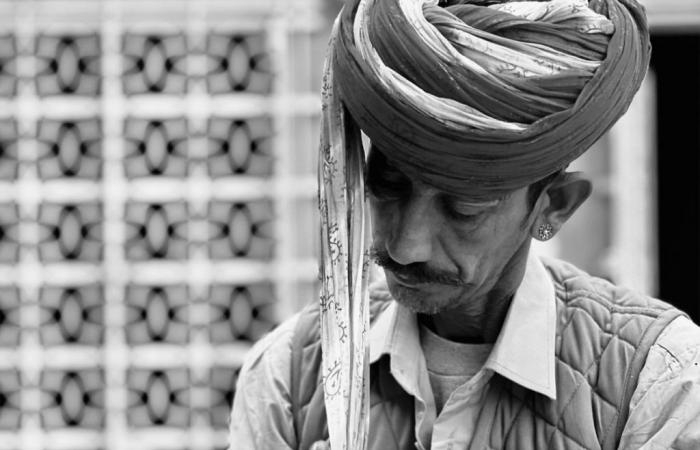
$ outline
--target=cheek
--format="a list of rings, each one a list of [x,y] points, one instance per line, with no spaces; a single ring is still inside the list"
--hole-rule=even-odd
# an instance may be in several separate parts
[[[486,268],[490,265],[489,260],[491,256],[490,247],[490,239],[493,234],[485,230],[480,227],[476,229],[469,229],[463,225],[458,227],[451,227],[449,233],[445,234],[442,240],[442,246],[454,266],[457,266],[462,276],[467,282],[479,284],[483,278],[483,274]]]
[[[379,202],[375,200],[370,200],[370,211],[371,217],[372,235],[375,240],[380,239],[385,236],[387,231],[391,227],[390,219],[393,215],[391,202]]]
[[[471,229],[460,227],[453,231],[452,243],[447,245],[454,260],[464,274],[474,283],[482,283],[486,280],[497,277],[518,246],[519,228],[510,219],[502,217],[491,217],[475,228]]]

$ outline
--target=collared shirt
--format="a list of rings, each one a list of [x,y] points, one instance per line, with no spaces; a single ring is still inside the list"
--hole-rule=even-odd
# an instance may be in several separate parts
[[[385,354],[390,355],[390,372],[404,390],[414,397],[416,448],[423,450],[457,450],[466,449],[473,435],[477,417],[485,399],[486,388],[493,374],[497,373],[527,388],[552,398],[556,396],[555,362],[556,302],[552,280],[538,259],[532,256],[528,261],[524,277],[512,301],[501,331],[485,364],[472,378],[455,390],[437,415],[428,373],[420,344],[420,335],[416,315],[394,301],[370,329],[370,359],[372,363]],[[680,317],[670,324],[651,348],[630,405],[630,413],[619,449],[700,449],[700,328],[685,317]],[[284,323],[255,346],[241,371],[231,418],[231,449],[296,449],[289,393],[291,341],[296,317]]]
[[[471,379],[456,389],[445,404],[440,415],[436,417],[436,409],[425,361],[420,344],[419,330],[415,314],[394,301],[370,330],[370,363],[377,361],[382,355],[389,354],[391,373],[404,390],[414,397],[416,446],[419,450],[466,449],[473,434],[479,412],[483,405],[489,380],[495,372],[527,388],[552,398],[556,399],[555,368],[556,304],[553,284],[541,262],[532,256],[527,265],[523,279],[512,301],[501,331],[485,364]]]

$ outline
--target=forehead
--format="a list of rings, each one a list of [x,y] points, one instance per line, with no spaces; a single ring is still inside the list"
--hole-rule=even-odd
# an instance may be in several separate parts
[[[390,160],[374,145],[371,145],[367,160],[368,166],[368,182],[373,183],[381,182],[388,176],[395,175],[399,175],[411,184],[411,189],[418,192],[434,195],[440,195],[465,206],[471,206],[475,208],[493,208],[501,204],[516,192],[513,192],[506,195],[496,196],[489,199],[471,197],[467,194],[456,194],[447,192],[423,180],[419,180],[402,170]]]

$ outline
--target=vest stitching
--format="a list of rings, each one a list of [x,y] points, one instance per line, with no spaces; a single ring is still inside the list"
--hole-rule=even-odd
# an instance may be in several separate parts
[[[568,367],[572,371],[579,374],[587,381],[588,381],[587,373],[591,368],[600,366],[600,360],[605,352],[612,343],[613,337],[617,337],[620,341],[630,345],[634,349],[639,343],[633,343],[622,337],[618,334],[605,331],[590,314],[579,306],[567,305],[567,307],[576,309],[582,311],[592,319],[599,326],[601,334],[611,337],[610,338],[607,343],[594,355],[594,359],[585,369],[585,371],[578,370],[562,359],[561,355],[557,354],[556,356],[557,360]],[[603,394],[597,390],[591,384],[591,392],[614,408],[617,409],[619,405],[603,396]],[[564,334],[565,328],[562,328],[560,334]],[[567,324],[571,324],[570,320]]]
[[[597,320],[587,311],[580,306],[574,305],[567,305],[567,308],[576,309],[581,311],[588,316],[593,320],[600,330],[602,334],[612,337],[613,336],[618,337],[622,341],[628,344],[633,347],[637,346],[639,342],[634,342],[622,336],[618,333],[612,332],[605,330]],[[562,333],[571,322],[572,321],[567,321],[566,326],[561,328]],[[649,317],[653,319],[654,317],[649,315]],[[620,332],[623,327],[620,327]],[[608,344],[607,343],[606,348]]]
[[[566,302],[575,301],[581,297],[593,300],[600,304],[612,313],[616,311],[623,312],[648,315],[653,317],[655,312],[667,310],[669,308],[657,304],[645,296],[628,292],[623,296],[613,296],[610,298],[606,296],[602,296],[597,290],[580,288],[570,290],[568,286],[573,279],[582,278],[578,275],[573,276],[562,280],[556,280],[553,275],[552,279],[555,285],[555,289],[569,294]],[[650,306],[636,306],[628,305],[628,306],[616,304],[614,300],[620,300],[631,296],[635,295],[636,300],[644,301]]]
[[[595,316],[581,306],[577,305],[577,300],[583,301],[588,300],[596,303],[603,307],[607,313],[603,320],[612,320],[615,315],[627,315],[632,314],[643,315],[653,319],[657,318],[659,314],[667,309],[660,306],[639,307],[635,306],[618,306],[611,300],[600,295],[596,292],[588,291],[584,289],[567,290],[565,285],[561,285],[555,279],[555,287],[558,292],[566,301],[560,300],[564,308],[573,308],[581,311],[591,319],[599,329],[602,336],[610,336],[609,340],[595,355],[594,361],[586,368],[586,372],[595,367],[599,367],[601,358],[612,343],[614,336],[622,343],[626,343],[635,349],[640,342],[633,342],[620,335],[626,324],[622,324],[616,332],[608,332]],[[591,393],[599,399],[616,410],[615,417],[619,416],[618,405],[609,400],[591,385]],[[589,382],[586,375],[561,359],[561,355],[557,354],[557,360],[575,373],[579,373],[584,380]],[[574,319],[573,315],[570,315],[567,321],[562,325],[558,334],[561,338]],[[614,422],[611,422],[603,431],[603,439],[605,438]],[[573,277],[566,279],[564,283],[570,281]],[[555,435],[551,434],[550,443]],[[621,398],[616,398],[617,402],[621,401]],[[580,386],[576,390],[580,389]]]
[[[502,442],[507,442],[508,438],[516,423],[518,418],[521,414],[522,412],[525,408],[525,403],[522,399],[521,402],[520,407],[519,409],[511,422],[510,426],[507,431],[506,434],[502,440]],[[509,390],[513,396],[514,394],[510,388]]]
[[[635,346],[625,339],[614,333],[607,332],[590,313],[581,307],[576,305],[572,305],[567,302],[564,306],[570,308],[577,309],[590,317],[593,322],[597,325],[601,334],[611,336],[608,341],[594,356],[594,360],[585,368],[585,372],[577,369],[561,359],[561,355],[557,354],[557,360],[569,368],[569,370],[580,375],[582,379],[574,391],[574,396],[581,388],[584,380],[589,385],[591,394],[596,396],[598,399],[611,406],[615,412],[614,416],[616,419],[619,415],[619,406],[618,404],[621,399],[617,397],[616,402],[610,401],[589,382],[586,374],[593,368],[600,368],[600,361],[603,355],[612,343],[614,335],[622,342],[629,344],[634,348]],[[609,430],[610,424],[603,430],[602,438],[602,442],[599,435],[599,443],[603,442]],[[573,321],[573,314],[565,326],[561,330],[559,335],[563,335],[566,329]],[[563,413],[560,417],[560,421],[563,420],[564,414],[570,406],[568,402],[562,411]],[[549,445],[554,436],[554,430],[550,438]],[[613,313],[608,310],[611,317]],[[555,427],[561,431],[559,426]],[[573,400],[573,395],[569,401]],[[567,434],[562,432],[563,436]],[[616,422],[616,420],[610,423]]]
[[[572,281],[579,280],[585,282],[595,288],[597,284],[602,284],[603,289],[610,287],[616,287],[606,280],[579,273],[574,273],[568,276],[555,273],[551,267],[545,264],[545,267],[549,273],[552,280],[556,288],[560,288],[564,291],[574,293],[584,293],[596,295],[599,299],[603,299],[605,302],[614,303],[614,301],[600,295],[597,289],[588,289],[580,288],[568,291],[567,285],[572,284]],[[653,304],[645,295],[636,294],[637,300],[643,300],[648,304]],[[633,294],[627,291],[623,297],[613,296],[614,298],[621,299]],[[651,309],[667,309],[658,305],[650,306]],[[579,272],[579,270],[572,267],[574,272]],[[631,307],[629,308],[643,308],[641,307]],[[567,265],[565,262],[563,266]]]
[[[599,367],[601,358],[613,341],[613,337],[617,337],[619,341],[627,343],[633,347],[633,354],[636,354],[636,349],[646,333],[634,344],[620,335],[627,323],[623,323],[615,332],[608,332],[592,314],[580,306],[572,303],[579,299],[583,301],[588,300],[599,304],[604,307],[607,312],[607,317],[602,318],[607,322],[612,320],[615,315],[627,315],[631,314],[644,315],[655,321],[668,308],[648,306],[649,307],[620,306],[608,299],[601,296],[596,292],[588,292],[582,289],[570,291],[564,290],[565,307],[578,309],[590,317],[593,322],[597,325],[601,334],[610,336],[609,340],[595,356],[594,362],[586,369],[586,373],[593,367]],[[614,410],[613,419],[602,431],[602,438],[599,443],[605,443],[612,427],[617,425],[620,414],[619,405],[608,400],[592,386],[590,386],[593,394],[600,400],[611,405]],[[587,381],[587,377],[582,373],[562,360],[557,353],[557,360],[564,364],[575,373],[579,373]],[[573,321],[573,314],[562,327],[558,334],[562,336]],[[622,387],[623,395],[626,390],[628,372],[625,374]],[[550,446],[555,434],[553,429],[548,445]],[[564,414],[569,406],[568,402],[563,410]],[[581,383],[574,391],[575,394],[581,387]],[[617,403],[621,402],[623,398],[617,397]],[[567,435],[557,426],[563,436]],[[560,417],[560,422],[564,417],[563,413]]]
[[[627,323],[623,324],[620,328],[617,333],[608,331],[603,328],[595,319],[591,314],[580,306],[574,305],[567,305],[567,308],[576,309],[581,311],[592,319],[596,324],[600,330],[603,335],[613,337],[617,337],[621,341],[626,343],[635,348],[639,345],[639,342],[635,342],[621,335],[620,333]],[[571,321],[567,321],[566,326],[562,326],[560,335],[567,329]],[[605,351],[610,343],[609,341],[602,350],[601,353]],[[647,316],[652,319],[656,319],[657,317]],[[633,319],[630,318],[627,322]]]
[[[616,332],[612,332],[604,329],[596,320],[593,316],[580,306],[572,305],[567,305],[567,308],[579,310],[584,314],[591,318],[591,319],[596,325],[600,330],[601,334],[611,337],[616,336],[622,341],[635,348],[638,343],[632,341],[628,339]],[[570,325],[571,321],[566,322],[566,327],[561,328],[562,334],[566,329]]]
[[[565,433],[565,432],[561,427],[554,423],[549,418],[538,412],[534,408],[530,408],[529,411],[535,416],[539,418],[553,428],[550,438],[549,437],[547,448],[549,448],[552,440],[556,431],[559,431],[561,434],[563,436],[577,445],[582,448],[586,449],[587,447],[582,444],[572,437]],[[576,389],[580,389],[581,385]],[[541,395],[540,393],[535,395]],[[521,401],[523,400],[518,397]],[[511,427],[515,425],[513,424]]]
[[[613,408],[617,408],[619,406],[606,398],[599,392],[593,388],[593,386],[588,383],[588,378],[585,373],[575,368],[563,361],[557,358],[557,362],[558,362],[565,366],[570,370],[575,373],[579,374],[584,380],[591,388],[591,393],[596,395],[599,399],[603,401]],[[589,369],[595,366],[592,363],[588,368]]]
[[[614,300],[600,295],[598,292],[581,289],[577,289],[569,291],[564,291],[568,293],[567,304],[581,300],[589,300],[597,303],[608,311],[609,314],[619,313],[628,314],[638,314],[653,317],[661,311],[665,311],[667,309],[660,306],[644,306],[618,305],[614,303]]]
[[[559,420],[556,425],[552,425],[556,428],[555,429],[561,432],[561,435],[566,436],[570,440],[574,442],[581,447],[586,448],[586,447],[572,437],[565,433],[563,429],[563,420],[565,415],[574,399],[579,391],[583,385],[583,380],[579,380],[578,384],[572,393],[562,410],[562,414],[560,414]],[[550,448],[555,434],[553,430],[548,441],[548,448]],[[547,419],[542,418],[547,422]]]
[[[574,308],[589,316],[599,329],[602,335],[611,337],[600,352],[596,352],[594,361],[586,370],[599,366],[601,357],[612,343],[612,336],[617,337],[620,342],[626,343],[635,349],[639,342],[634,343],[619,334],[626,324],[622,325],[617,333],[607,331],[593,315],[580,306],[571,303],[581,300],[590,300],[605,308],[609,320],[616,314],[635,314],[644,315],[654,319],[667,308],[655,305],[647,307],[625,306],[615,305],[612,299],[605,298],[596,292],[583,289],[568,290],[565,284],[576,278],[580,278],[579,274],[563,278],[563,284],[555,278],[555,274],[547,266],[555,284],[555,288],[559,295],[557,301],[563,303],[563,308]],[[559,421],[563,420],[564,414],[568,409],[575,395],[582,387],[584,381],[588,384],[587,376],[561,359],[557,353],[557,361],[570,369],[573,373],[579,373],[582,378],[574,390],[573,394],[562,411]],[[557,425],[551,423],[547,418],[531,407],[532,414],[538,417],[554,428],[548,442],[550,446],[557,430],[563,436],[584,448],[581,444],[567,434]],[[608,400],[591,385],[591,394],[617,410],[617,405]],[[559,330],[557,337],[561,338],[574,319],[572,314]],[[645,299],[641,295],[639,299]],[[647,300],[647,304],[652,303]],[[619,415],[618,411],[615,416]]]
[[[553,428],[552,434],[546,448],[551,448],[551,443],[553,440],[556,431],[559,431],[559,436],[561,436],[567,440],[571,442],[580,448],[586,450],[590,450],[590,448],[583,445],[579,442],[570,436],[565,433],[562,429],[556,426],[545,420],[545,422]]]
[[[539,418],[553,428],[550,436],[548,440],[547,448],[549,448],[554,436],[555,432],[558,431],[566,438],[585,450],[587,447],[583,445],[571,436],[567,435],[561,427],[552,422],[550,418],[539,412],[533,407],[528,409],[528,411],[535,416]],[[562,412],[565,412],[568,408],[579,389],[583,386],[583,382],[579,382],[563,409]],[[521,402],[521,412],[525,402],[524,396],[518,396],[513,389],[509,389],[510,393]],[[541,394],[522,388],[527,391],[538,397],[542,397]],[[512,421],[510,431],[515,425],[516,420]],[[507,382],[513,385],[513,382],[509,381]]]
[[[602,335],[611,337],[617,337],[621,341],[626,343],[635,348],[638,344],[638,342],[633,342],[629,340],[617,333],[607,331],[603,329],[603,328],[593,316],[581,306],[564,304],[566,308],[579,310],[592,319],[594,323],[598,326]],[[562,337],[564,333],[570,326],[574,319],[573,314],[570,314],[566,321],[557,332],[558,337]],[[601,350],[601,354],[605,351],[610,344],[610,340]]]

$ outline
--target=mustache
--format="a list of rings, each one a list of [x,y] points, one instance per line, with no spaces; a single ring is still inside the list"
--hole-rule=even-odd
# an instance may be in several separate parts
[[[386,250],[372,247],[371,252],[371,257],[376,264],[389,271],[399,276],[413,280],[419,283],[430,283],[460,286],[467,284],[461,278],[459,274],[432,268],[428,264],[419,262],[406,265],[401,264],[392,259]]]

